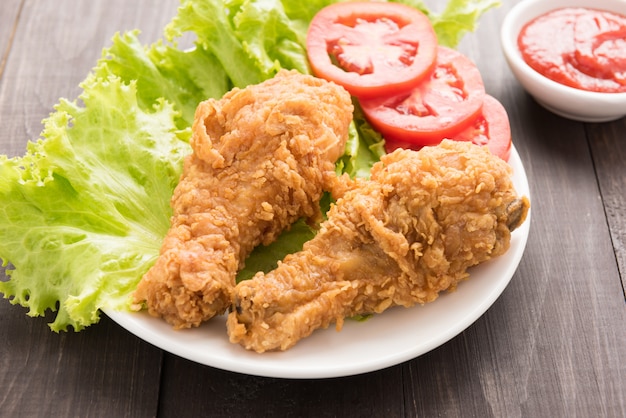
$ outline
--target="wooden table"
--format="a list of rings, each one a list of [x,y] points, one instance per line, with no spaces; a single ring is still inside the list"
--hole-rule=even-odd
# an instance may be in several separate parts
[[[436,417],[562,417],[626,417],[626,306],[624,294],[626,263],[626,119],[600,124],[584,124],[560,118],[539,107],[522,89],[508,69],[498,44],[498,27],[511,4],[490,11],[482,18],[478,32],[466,36],[461,47],[480,67],[488,92],[502,101],[509,113],[514,141],[526,169],[532,193],[533,216],[527,248],[518,270],[506,290],[486,314],[454,339],[424,355],[387,369],[356,376],[317,380],[294,380],[248,376],[199,365],[163,351],[137,338],[104,316],[99,324],[78,333],[52,333],[48,327],[49,318],[29,318],[23,308],[0,299],[0,416],[100,416],[104,417],[193,416]],[[60,97],[75,98],[79,92],[79,85],[115,32],[140,27],[144,44],[154,42],[176,11],[177,1],[121,0],[93,0],[87,1],[1,0],[0,11],[0,153],[22,156],[27,139],[37,139],[42,128],[40,121],[50,113]]]

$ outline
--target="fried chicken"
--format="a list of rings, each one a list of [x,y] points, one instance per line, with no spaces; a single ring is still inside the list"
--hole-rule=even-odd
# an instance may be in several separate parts
[[[334,162],[343,154],[353,111],[350,95],[338,85],[292,71],[282,71],[274,78],[244,89],[234,89],[219,100],[208,99],[197,107],[191,141],[193,152],[185,161],[180,182],[175,189],[171,202],[173,210],[171,225],[154,266],[144,275],[133,296],[136,309],[146,306],[151,315],[162,317],[176,328],[186,328],[198,325],[216,315],[224,313],[230,303],[236,275],[254,246],[271,243],[284,230],[301,217],[318,222],[321,218],[319,200],[334,177]]]
[[[442,291],[454,289],[460,281],[469,278],[469,268],[505,253],[510,245],[511,232],[524,221],[529,208],[529,199],[517,195],[511,180],[511,168],[507,163],[482,148],[467,142],[445,141],[437,147],[426,147],[419,151],[399,150],[385,156],[373,167],[370,180],[350,180],[343,177],[335,189],[339,197],[317,235],[299,252],[287,256],[276,269],[266,274],[258,273],[251,280],[239,282],[233,293],[233,308],[226,321],[230,341],[259,352],[288,349],[318,328],[326,328],[334,321],[339,331],[345,318],[363,314],[380,313],[393,306],[409,307],[434,301]]]

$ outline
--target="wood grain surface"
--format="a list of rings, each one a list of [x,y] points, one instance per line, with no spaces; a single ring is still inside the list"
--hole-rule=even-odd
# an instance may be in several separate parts
[[[0,298],[0,416],[13,417],[197,417],[626,417],[626,301],[624,293],[626,262],[626,119],[600,124],[585,124],[560,118],[543,109],[523,91],[506,66],[498,44],[499,26],[512,1],[485,14],[476,33],[468,34],[460,48],[476,62],[483,75],[487,91],[501,101],[509,111],[514,143],[523,161],[531,187],[532,219],[529,239],[523,259],[509,286],[485,315],[457,337],[425,355],[387,369],[361,375],[330,379],[302,380],[255,377],[202,366],[163,351],[135,337],[104,316],[99,323],[79,333],[54,333],[46,326],[50,318],[28,318],[26,310]],[[157,40],[179,4],[173,0],[91,0],[87,2],[64,0],[1,0],[0,13],[0,154],[23,155],[26,142],[38,138],[42,121],[61,97],[76,98],[79,86],[115,33],[139,27],[144,44]]]

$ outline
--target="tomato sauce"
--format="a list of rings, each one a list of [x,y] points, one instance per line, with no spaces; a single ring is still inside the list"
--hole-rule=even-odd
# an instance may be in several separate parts
[[[568,7],[554,10],[538,17],[526,24],[522,29],[518,38],[518,46],[524,59],[531,67],[544,76],[562,84],[579,89],[600,92],[626,92],[626,16],[606,11],[586,8]]]

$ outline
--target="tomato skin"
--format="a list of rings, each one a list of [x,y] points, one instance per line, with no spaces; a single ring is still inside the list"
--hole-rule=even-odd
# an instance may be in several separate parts
[[[467,127],[480,113],[485,95],[484,84],[480,72],[473,62],[460,52],[440,46],[436,65],[429,77],[410,90],[391,96],[359,101],[364,113],[370,124],[385,137],[412,143],[419,146],[438,144],[443,137],[452,137]]]
[[[434,65],[437,52],[437,39],[430,20],[419,10],[399,3],[363,2],[343,2],[332,4],[322,9],[313,19],[309,27],[306,44],[308,57],[313,73],[317,76],[334,82],[344,87],[354,96],[361,98],[369,98],[387,94],[393,94],[410,88],[427,76]],[[344,68],[334,64],[333,59],[339,62]]]
[[[480,115],[475,118],[470,125],[460,132],[449,139],[461,141],[470,141],[478,145],[487,146],[491,153],[498,156],[507,162],[509,159],[512,145],[510,124],[507,112],[503,105],[496,99],[489,95],[485,95],[483,104]],[[395,138],[385,138],[385,148],[388,153],[398,148],[412,149],[419,150],[422,146],[403,140],[402,137]],[[446,139],[443,136],[440,140]]]
[[[472,125],[452,138],[453,139],[463,141],[471,141],[478,145],[487,145],[492,154],[496,155],[506,161],[509,159],[512,145],[512,139],[509,119],[505,108],[497,99],[489,95],[485,95],[481,116],[476,119]]]

